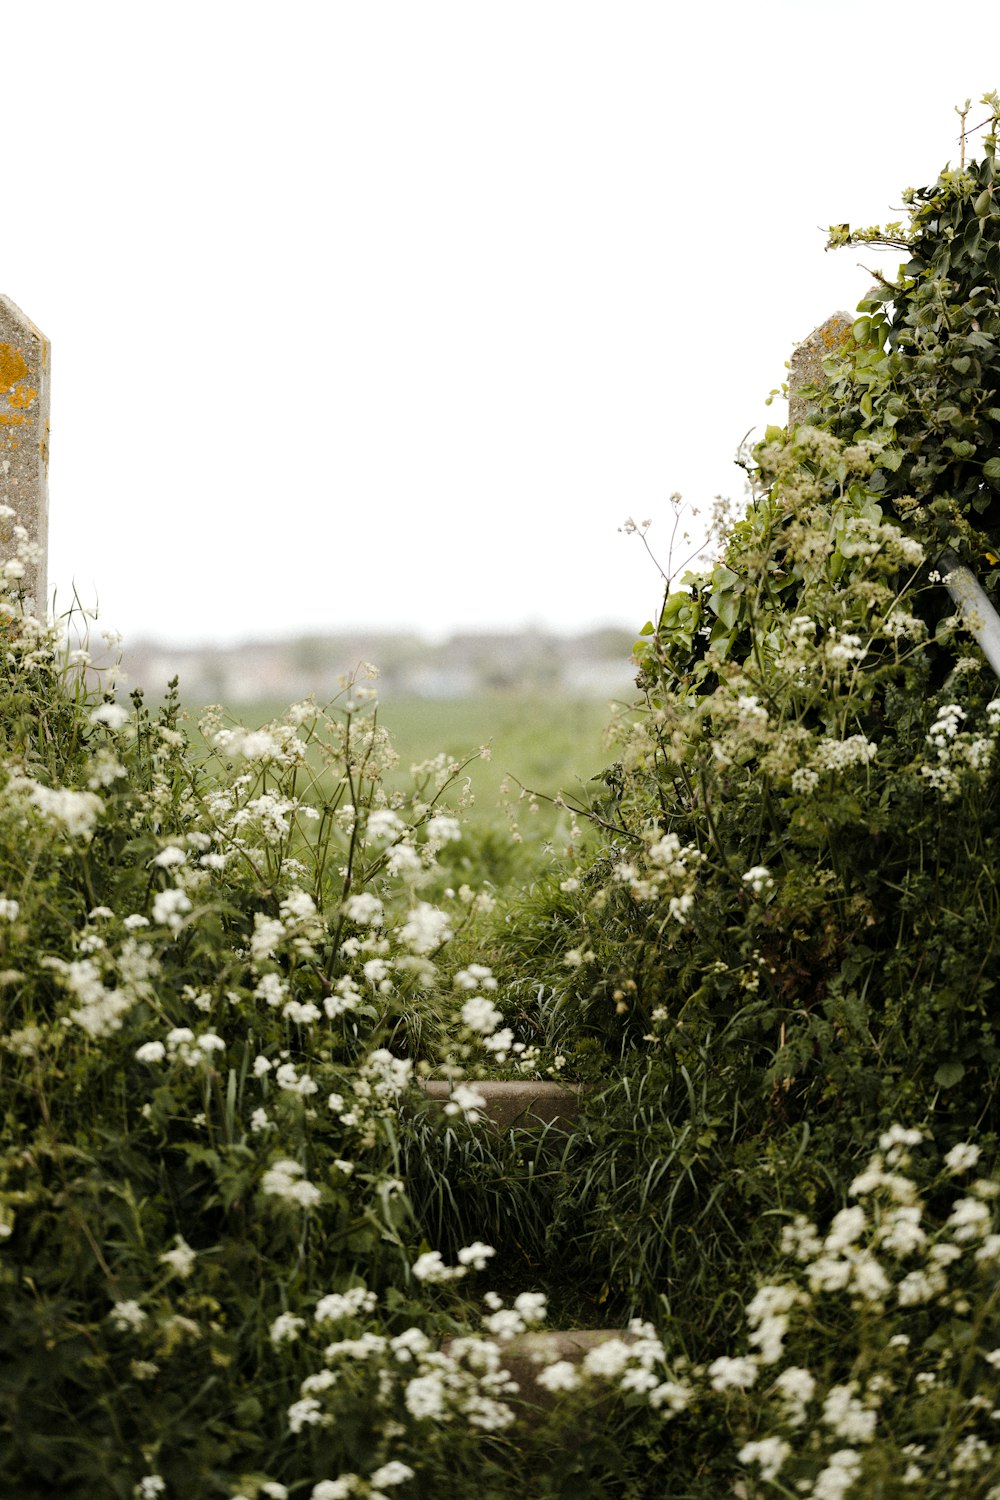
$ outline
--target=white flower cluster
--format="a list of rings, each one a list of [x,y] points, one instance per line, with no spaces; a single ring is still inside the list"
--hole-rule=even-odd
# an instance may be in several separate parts
[[[34,808],[50,828],[67,837],[87,843],[91,840],[98,820],[104,809],[104,802],[95,791],[80,791],[64,788],[50,788],[26,776],[13,775],[8,782],[8,791]]]
[[[654,826],[645,831],[641,856],[616,864],[613,873],[614,882],[628,887],[632,899],[639,903],[664,899],[669,917],[680,926],[685,924],[696,901],[698,872],[706,857],[695,844],[682,844],[676,833],[663,831]]]
[[[271,763],[285,768],[301,765],[305,758],[305,748],[293,724],[276,721],[258,730],[247,730],[241,726],[219,729],[214,736],[214,747],[225,756],[242,758],[252,762]]]
[[[389,1500],[384,1491],[405,1482],[414,1476],[414,1470],[399,1460],[390,1460],[375,1470],[366,1480],[356,1474],[351,1473],[340,1475],[337,1479],[320,1481],[312,1489],[309,1500],[350,1500],[354,1496],[365,1497],[365,1500]],[[261,1490],[262,1495],[268,1494],[266,1487]]]
[[[415,955],[426,956],[433,953],[453,936],[448,915],[439,908],[429,903],[421,901],[412,907],[405,921],[397,933],[399,943]]]
[[[823,771],[841,772],[850,767],[857,765],[863,766],[871,763],[877,755],[878,746],[863,735],[857,734],[841,740],[825,737],[819,739],[814,752],[813,766]]]
[[[859,635],[839,631],[833,626],[829,632],[823,648],[826,661],[836,671],[845,670],[855,663],[862,661],[868,653]]]
[[[915,642],[923,640],[927,634],[927,625],[920,618],[899,609],[895,609],[881,621],[880,632],[891,639],[898,640],[905,638]]]
[[[941,705],[926,738],[926,742],[935,755],[933,761],[921,764],[920,771],[934,789],[940,792],[945,801],[952,801],[960,793],[963,775],[983,776],[991,763],[1000,733],[1000,699],[994,699],[987,707],[987,732],[979,734],[967,733],[961,728],[968,715],[959,705],[952,703]]]
[[[465,1083],[455,1083],[451,1089],[444,1110],[445,1114],[452,1117],[462,1116],[469,1124],[478,1123],[486,1107],[486,1098],[474,1085]]]
[[[752,867],[746,871],[742,877],[743,883],[747,885],[754,896],[759,897],[773,890],[775,883],[774,879],[769,870],[766,866],[761,865]]]
[[[413,1276],[419,1281],[430,1284],[440,1284],[462,1278],[471,1270],[482,1270],[495,1253],[493,1248],[478,1241],[469,1246],[461,1248],[458,1253],[459,1265],[450,1267],[446,1265],[439,1251],[429,1251],[422,1254],[411,1268]]]
[[[479,1043],[501,1063],[505,1062],[510,1053],[514,1052],[522,1062],[526,1050],[523,1044],[515,1042],[512,1028],[502,1025],[504,1017],[498,1006],[484,995],[473,994],[463,1003],[460,1014],[462,1025],[478,1039]],[[468,968],[458,971],[454,977],[454,987],[465,991],[479,989],[489,992],[497,989],[497,982],[489,967],[481,964],[472,964]],[[482,1109],[484,1101],[480,1098],[474,1100],[469,1098],[466,1105],[455,1099],[453,1090],[453,1102],[466,1113],[469,1108],[477,1111]]]
[[[217,1033],[210,1031],[196,1035],[189,1027],[177,1027],[170,1030],[163,1041],[155,1039],[142,1044],[135,1053],[136,1060],[148,1064],[155,1064],[166,1060],[171,1063],[176,1062],[193,1068],[205,1062],[225,1050],[225,1042]]]
[[[943,1223],[930,1224],[917,1186],[906,1173],[911,1148],[926,1143],[921,1131],[896,1125],[881,1134],[878,1150],[850,1188],[861,1201],[837,1213],[824,1237],[803,1217],[786,1224],[780,1249],[801,1267],[797,1280],[762,1286],[746,1309],[752,1355],[715,1361],[707,1370],[714,1390],[754,1386],[764,1369],[780,1362],[797,1317],[810,1318],[818,1298],[843,1295],[853,1304],[859,1329],[865,1325],[864,1309],[893,1322],[934,1302],[951,1315],[970,1311],[964,1288],[954,1288],[955,1267],[966,1282],[994,1278],[1000,1261],[1000,1234],[995,1223],[996,1182],[977,1180],[966,1196],[955,1198]],[[767,1482],[776,1482],[791,1460],[809,1462],[814,1478],[794,1480],[792,1487],[803,1494],[833,1500],[855,1493],[864,1471],[866,1449],[875,1443],[890,1394],[895,1418],[907,1392],[915,1402],[938,1382],[935,1369],[921,1368],[909,1335],[900,1332],[885,1340],[886,1357],[863,1380],[859,1374],[826,1385],[809,1369],[790,1363],[770,1381],[764,1396],[773,1401],[778,1431],[745,1443],[737,1457]],[[983,1472],[998,1459],[991,1443],[970,1431],[956,1448],[951,1469],[969,1476]],[[944,1156],[945,1171],[954,1178],[971,1171],[980,1160],[979,1146],[963,1141]],[[931,1452],[911,1444],[906,1482],[921,1492],[935,1461]],[[982,1391],[965,1402],[968,1412],[995,1412],[989,1376]],[[822,1328],[844,1314],[815,1310]],[[923,1361],[936,1360],[934,1344],[920,1341]],[[911,1351],[906,1359],[892,1367],[893,1351]],[[953,1491],[965,1494],[971,1477]]]
[[[138,1003],[151,998],[153,982],[159,972],[159,965],[150,946],[129,935],[116,953],[94,932],[86,928],[77,941],[84,956],[68,961],[52,956],[41,958],[42,966],[50,970],[76,1003],[69,1011],[69,1019],[95,1040],[106,1037],[120,1029],[126,1016]]]
[[[262,1174],[261,1191],[267,1196],[274,1197],[292,1206],[307,1209],[315,1208],[321,1200],[321,1191],[305,1177],[305,1169],[298,1162],[288,1159],[278,1159]]]
[[[685,1410],[695,1398],[695,1388],[669,1364],[666,1351],[651,1325],[636,1319],[631,1322],[625,1337],[603,1338],[591,1346],[578,1363],[563,1359],[551,1362],[536,1375],[537,1383],[552,1393],[574,1390],[593,1381],[609,1382],[624,1396],[640,1396],[667,1421]]]
[[[394,1426],[399,1403],[414,1421],[465,1425],[474,1430],[498,1433],[512,1424],[515,1414],[503,1398],[517,1392],[517,1386],[501,1363],[501,1348],[496,1339],[473,1335],[452,1340],[442,1348],[435,1347],[422,1331],[413,1326],[394,1336],[365,1332],[327,1344],[323,1350],[323,1366],[302,1380],[299,1399],[287,1411],[291,1431],[296,1434],[309,1426],[326,1426],[335,1420],[336,1392],[344,1366],[369,1370],[372,1384],[369,1405],[372,1414],[381,1410]],[[374,1310],[372,1295],[357,1290],[323,1299],[317,1308],[316,1323],[362,1318]],[[305,1320],[283,1314],[272,1324],[271,1339],[276,1348],[303,1335]],[[372,1475],[369,1483],[386,1488],[405,1481],[404,1465],[391,1460]],[[522,1294],[519,1318],[522,1329],[544,1315],[544,1299],[534,1294]],[[368,1493],[357,1476],[342,1476],[351,1486],[334,1491],[317,1486],[312,1495]],[[491,1248],[476,1244],[463,1252],[469,1265],[484,1265]],[[465,1265],[451,1269],[460,1275]]]

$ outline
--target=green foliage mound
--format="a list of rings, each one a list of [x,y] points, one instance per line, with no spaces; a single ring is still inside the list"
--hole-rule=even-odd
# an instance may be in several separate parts
[[[997,493],[1000,471],[1000,209],[993,211],[995,135],[990,131],[983,160],[944,174],[933,187],[911,192],[910,260],[880,290],[846,346],[827,362],[829,385],[813,394],[809,421],[790,431],[771,427],[752,455],[752,503],[722,539],[719,562],[668,592],[658,621],[637,644],[646,713],[626,740],[597,817],[606,831],[605,849],[573,875],[576,930],[550,978],[560,997],[617,1050],[630,1046],[693,1068],[734,1069],[757,1099],[752,1128],[830,1121],[833,1132],[930,1114],[947,1130],[996,1127],[998,921],[997,887],[1000,700],[995,679],[941,581],[957,558],[973,566],[990,598],[1000,593]],[[887,240],[880,231],[839,237]]]

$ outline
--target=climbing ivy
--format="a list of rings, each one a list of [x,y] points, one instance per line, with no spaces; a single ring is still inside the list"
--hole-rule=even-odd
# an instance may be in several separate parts
[[[770,635],[763,616],[793,609],[814,563],[791,558],[781,536],[802,523],[805,507],[820,507],[830,546],[824,565],[830,586],[847,589],[859,549],[858,526],[888,520],[925,550],[925,582],[948,551],[972,567],[990,594],[1000,594],[1000,211],[996,159],[1000,95],[990,92],[982,158],[944,169],[932,185],[904,191],[910,223],[852,230],[847,223],[831,227],[828,248],[871,245],[909,252],[894,278],[873,270],[876,285],[860,303],[851,333],[824,362],[825,385],[804,388],[809,418],[794,428],[770,427],[744,460],[754,496],[744,517],[727,527],[719,559],[705,571],[685,575],[636,645],[644,686],[705,693],[715,686],[720,661],[742,661]],[[927,590],[916,607],[934,633],[949,619],[950,605],[942,590]],[[855,623],[863,627],[867,612],[862,589]]]
[[[897,226],[852,231],[847,224],[831,229],[829,245],[906,245],[910,253],[894,280],[875,272],[878,284],[859,305],[850,345],[826,365],[831,380],[819,399],[820,420],[841,438],[875,443],[879,455],[870,482],[917,538],[936,549],[949,548],[974,567],[997,564],[1000,539],[1000,196],[997,192],[996,148],[1000,98],[995,92],[983,98],[991,112],[981,160],[943,170],[934,184],[904,192],[911,222],[904,236]],[[987,584],[995,586],[1000,575],[994,569]]]

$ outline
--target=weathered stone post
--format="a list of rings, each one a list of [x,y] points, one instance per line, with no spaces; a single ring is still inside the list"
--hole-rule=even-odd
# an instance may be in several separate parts
[[[821,387],[828,382],[823,367],[824,360],[839,352],[851,337],[853,320],[849,314],[841,311],[833,314],[796,347],[791,357],[788,384],[788,426],[789,432],[808,419],[809,403],[800,393],[805,385]]]
[[[0,519],[0,561],[9,561],[15,553],[14,523],[25,527],[37,559],[28,565],[22,581],[27,609],[43,620],[47,618],[48,483],[49,419],[51,345],[44,335],[6,296],[0,295],[0,500],[16,511],[16,520]]]

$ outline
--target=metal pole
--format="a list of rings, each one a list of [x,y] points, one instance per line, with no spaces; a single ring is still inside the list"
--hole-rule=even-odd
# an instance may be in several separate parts
[[[964,624],[976,640],[990,664],[996,676],[1000,679],[1000,616],[970,569],[959,561],[953,552],[945,552],[940,559],[940,567],[944,572],[945,587],[958,608]]]

